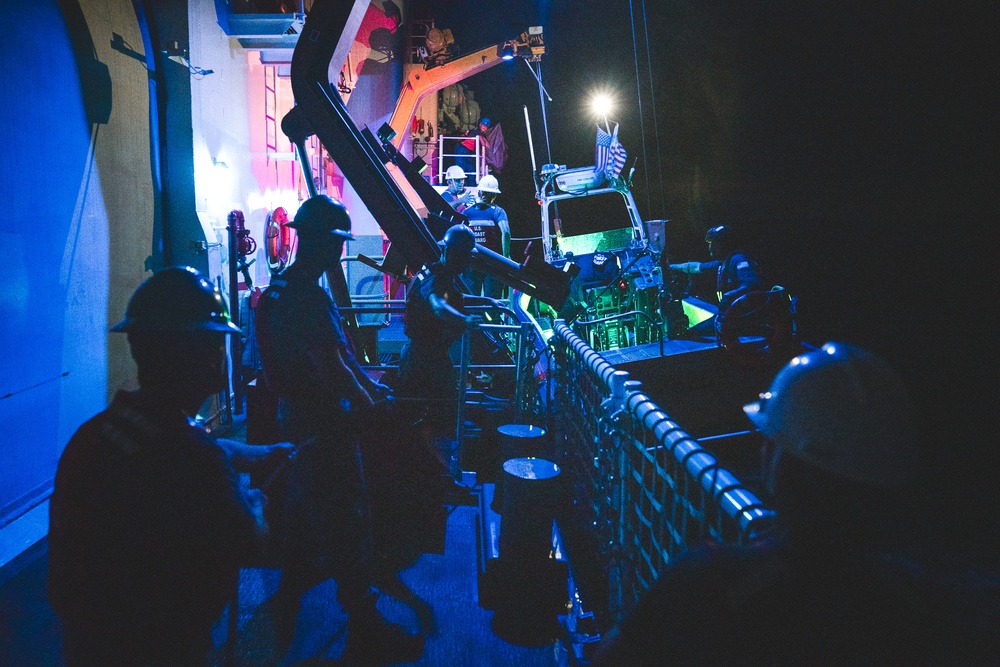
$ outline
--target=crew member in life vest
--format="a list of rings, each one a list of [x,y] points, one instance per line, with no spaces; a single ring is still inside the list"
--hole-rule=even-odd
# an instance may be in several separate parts
[[[716,272],[717,295],[719,302],[718,314],[715,319],[716,333],[720,330],[723,316],[727,309],[740,297],[750,292],[762,289],[757,263],[739,248],[735,231],[727,225],[720,225],[707,230],[705,238],[712,261],[706,262],[690,262],[668,265],[671,270],[689,274]]]
[[[479,181],[479,202],[463,211],[475,236],[476,243],[505,257],[510,257],[510,229],[507,215],[503,208],[495,204],[496,197],[500,194],[499,183],[494,175],[486,175]],[[496,278],[470,268],[462,275],[473,296],[483,296],[496,299],[504,297],[504,284]]]

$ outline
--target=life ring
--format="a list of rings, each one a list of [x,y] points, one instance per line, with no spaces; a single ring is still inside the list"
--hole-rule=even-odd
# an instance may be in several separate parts
[[[279,207],[267,214],[265,221],[265,241],[268,266],[272,275],[280,272],[290,263],[292,256],[293,235],[292,230],[288,225],[289,221],[287,212],[283,207]]]

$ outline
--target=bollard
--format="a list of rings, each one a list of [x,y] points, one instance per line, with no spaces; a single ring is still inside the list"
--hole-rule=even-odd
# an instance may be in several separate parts
[[[558,499],[559,467],[550,461],[535,457],[512,458],[503,464],[501,514],[503,518],[500,536],[500,558],[507,561],[542,560],[549,558],[552,547],[552,534],[556,503]]]
[[[551,440],[547,436],[547,432],[544,428],[528,424],[505,424],[497,427],[497,446],[489,465],[490,476],[489,480],[497,482],[497,491],[492,506],[493,510],[502,513],[502,499],[505,485],[501,482],[504,475],[502,467],[503,463],[512,459],[527,457],[534,457],[544,459],[550,459]]]
[[[528,424],[507,424],[498,426],[500,463],[516,458],[528,457],[549,458],[547,432],[544,428]]]
[[[502,517],[500,521],[498,571],[503,588],[496,591],[492,626],[496,634],[507,641],[522,646],[545,645],[559,635],[558,614],[565,613],[568,599],[568,571],[566,562],[558,558],[554,548],[557,533],[554,528],[561,481],[559,465],[545,459],[534,457],[521,457],[508,460],[502,465]]]

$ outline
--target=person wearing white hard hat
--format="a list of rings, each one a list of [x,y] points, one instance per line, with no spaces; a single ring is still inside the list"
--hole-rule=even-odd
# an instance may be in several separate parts
[[[621,623],[608,634],[591,665],[734,664],[800,665],[829,664],[996,664],[978,616],[960,611],[954,586],[942,586],[911,553],[919,543],[912,509],[918,459],[912,410],[903,382],[882,358],[849,344],[829,343],[795,357],[777,374],[768,390],[743,409],[768,442],[764,479],[771,496],[767,504],[777,510],[777,528],[755,543],[739,545],[708,545],[694,548],[674,559]]]
[[[828,343],[819,350],[796,356],[778,373],[769,389],[760,395],[759,400],[744,406],[744,413],[774,446],[774,456],[766,477],[769,485],[778,484],[774,476],[781,458],[788,455],[832,477],[859,484],[888,488],[898,488],[913,480],[916,473],[916,452],[913,438],[912,411],[904,384],[885,362],[869,352],[848,344]]]
[[[476,204],[465,209],[464,213],[468,219],[468,223],[475,235],[477,244],[506,257],[510,256],[510,229],[507,215],[504,209],[495,203],[497,197],[501,192],[497,178],[492,175],[485,175],[478,184],[479,197]],[[470,268],[463,277],[473,296],[483,296],[495,299],[504,297],[504,284],[495,278]]]
[[[465,187],[466,173],[459,165],[452,165],[446,170],[445,179],[448,185],[447,189],[442,194],[442,198],[457,212],[462,212],[469,206],[476,202],[476,197],[474,193]]]

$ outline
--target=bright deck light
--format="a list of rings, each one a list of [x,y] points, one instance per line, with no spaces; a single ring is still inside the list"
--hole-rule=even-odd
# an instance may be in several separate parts
[[[591,99],[591,107],[594,113],[600,117],[605,118],[611,113],[613,106],[611,97],[606,93],[595,93]]]

